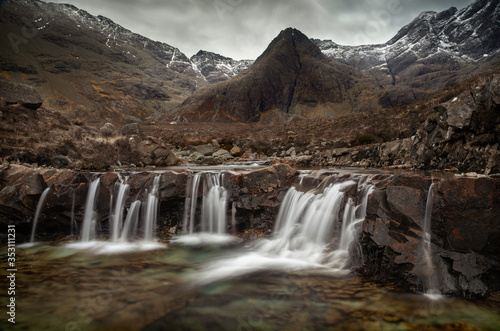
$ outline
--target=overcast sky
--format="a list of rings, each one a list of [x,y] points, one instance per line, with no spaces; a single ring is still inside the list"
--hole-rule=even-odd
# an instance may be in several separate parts
[[[104,15],[126,28],[154,40],[161,41],[178,48],[189,57],[201,49],[213,52],[236,59],[256,59],[279,32],[288,27],[297,28],[310,38],[329,39],[339,44],[351,45],[386,42],[396,34],[399,29],[410,22],[423,11],[441,11],[453,6],[461,9],[474,1],[472,0],[289,0],[57,0],[47,1],[48,2],[70,3],[95,15]]]

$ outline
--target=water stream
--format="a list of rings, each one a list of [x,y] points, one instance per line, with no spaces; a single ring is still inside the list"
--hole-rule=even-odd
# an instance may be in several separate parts
[[[366,213],[367,198],[371,192],[371,187],[366,176],[353,176],[347,180],[335,182],[331,176],[319,181],[318,186],[304,192],[300,191],[293,187],[289,189],[280,207],[273,235],[269,238],[264,238],[257,241],[246,251],[235,253],[234,257],[214,262],[207,266],[204,272],[197,281],[201,283],[207,283],[264,270],[288,270],[317,269],[346,275],[349,271],[348,267],[351,262],[349,256],[349,251],[354,242]],[[348,191],[356,192],[355,197],[348,197]],[[358,200],[357,205],[353,199]]]
[[[81,242],[88,242],[94,239],[96,234],[96,213],[95,208],[97,197],[97,190],[99,186],[100,182],[100,177],[91,182],[88,190],[82,226],[81,237]]]
[[[33,221],[33,225],[30,240],[32,244],[35,240],[36,229],[37,227],[38,221],[44,205],[47,196],[50,190],[50,187],[47,187],[42,193],[42,194],[38,202],[35,214]]]
[[[434,297],[437,285],[432,277],[434,267],[432,262],[430,221],[432,217],[433,185],[429,188],[423,227],[424,237],[422,250],[429,278],[424,280],[427,296],[404,292],[394,287],[378,285],[354,275],[350,270],[361,258],[357,240],[373,188],[370,175],[352,174],[335,175],[324,172],[303,173],[299,181],[289,188],[280,206],[272,234],[243,244],[227,232],[236,228],[237,203],[228,204],[231,193],[225,185],[224,173],[210,170],[195,173],[189,178],[182,224],[183,233],[166,244],[159,244],[155,234],[160,207],[160,175],[152,176],[134,202],[125,178],[118,182],[111,200],[98,202],[111,204],[109,241],[95,241],[101,238],[96,225],[99,177],[90,182],[83,217],[80,245],[51,243],[18,249],[16,266],[19,271],[16,286],[22,289],[16,301],[19,313],[16,327],[25,330],[102,330],[110,329],[131,330],[266,330],[289,329],[392,329],[396,330],[457,329],[497,330],[500,326],[500,303],[480,301],[472,302],[458,298]],[[38,202],[37,217],[46,195],[47,189]],[[2,305],[9,300],[4,290],[0,295]],[[7,289],[7,279],[2,277],[0,285]]]
[[[429,298],[436,299],[442,298],[438,289],[437,278],[435,267],[432,257],[432,246],[431,223],[432,214],[433,206],[433,202],[434,192],[433,194],[434,182],[429,186],[426,204],[424,219],[424,226],[423,241],[421,247],[423,252],[424,266],[424,271],[423,284],[424,292]]]

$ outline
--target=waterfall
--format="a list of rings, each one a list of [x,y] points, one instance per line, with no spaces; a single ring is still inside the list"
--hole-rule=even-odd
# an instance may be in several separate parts
[[[112,221],[111,238],[113,242],[117,242],[120,237],[121,231],[122,233],[123,217],[125,203],[129,189],[129,185],[125,183],[127,179],[123,180],[120,179],[120,181],[114,185],[118,187],[118,192],[114,209],[111,219]]]
[[[31,233],[30,242],[34,242],[35,238],[36,229],[39,217],[43,208],[44,204],[45,201],[49,191],[50,191],[50,187],[47,187],[42,193],[42,194],[38,202],[33,222],[32,232]]]
[[[196,210],[197,201],[199,184],[202,173],[197,173],[188,180],[188,191],[186,194],[186,198],[184,208],[185,208],[183,224],[183,234],[194,234],[194,229]],[[187,231],[189,227],[189,232]]]
[[[159,191],[160,175],[155,176],[151,189],[147,195],[146,206],[143,223],[144,225],[144,241],[153,241],[155,234],[156,229],[158,208],[159,196]]]
[[[227,232],[226,229],[227,194],[227,190],[224,188],[222,182],[224,173],[207,173],[205,178],[204,193],[202,207],[202,231],[210,233],[223,234]]]
[[[340,179],[336,176],[329,176],[322,180],[316,188],[302,193],[294,187],[290,188],[280,206],[273,235],[270,239],[262,238],[256,242],[248,253],[238,257],[218,261],[206,268],[200,279],[200,283],[205,283],[262,270],[273,269],[281,269],[290,270],[324,268],[341,273],[347,273],[350,260],[349,251],[360,231],[361,224],[365,218],[368,198],[373,189],[368,176],[352,176],[347,179]]]
[[[75,217],[75,206],[76,194],[75,190],[73,190],[72,199],[71,218],[71,236],[73,236],[75,235],[77,231],[76,229],[77,229]]]
[[[342,182],[329,184],[321,193],[316,193],[316,189],[305,192],[298,191],[293,187],[289,189],[280,208],[272,240],[263,240],[258,247],[262,252],[272,252],[278,256],[303,260],[311,263],[327,265],[337,268],[342,269],[346,266],[349,258],[348,251],[351,244],[359,233],[358,229],[365,217],[368,197],[373,188],[360,178],[355,180],[351,179]],[[355,185],[360,195],[360,202],[357,206],[353,199],[347,196],[346,192]],[[332,178],[326,178],[323,182],[327,181]]]
[[[424,283],[423,285],[425,294],[432,298],[439,297],[440,293],[437,288],[435,271],[435,267],[432,258],[432,247],[431,224],[433,205],[433,191],[434,183],[432,183],[429,188],[427,196],[426,206],[425,210],[423,230],[423,239],[422,243],[423,263],[424,270],[423,272],[424,276],[423,277]]]
[[[84,217],[81,234],[81,242],[87,242],[95,238],[96,226],[96,216],[95,207],[97,195],[97,191],[100,181],[100,177],[91,182],[87,195],[85,209],[84,213]]]
[[[203,172],[195,174],[188,182],[188,193],[186,194],[184,218],[183,223],[183,234],[194,234],[198,228],[204,233],[219,234],[223,234],[227,233],[226,227],[227,227],[226,219],[228,196],[228,191],[223,187],[224,173]],[[203,196],[202,200],[200,221],[198,227],[196,225],[197,220],[196,215],[198,200],[198,193],[201,184],[203,184]]]
[[[132,203],[128,211],[124,224],[122,232],[120,237],[120,241],[127,241],[129,237],[130,237],[136,232],[141,202],[137,200]]]

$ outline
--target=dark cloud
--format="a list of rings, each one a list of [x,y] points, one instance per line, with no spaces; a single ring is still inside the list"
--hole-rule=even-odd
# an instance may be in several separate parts
[[[70,3],[95,15],[102,15],[110,18],[122,26],[152,39],[162,41],[178,48],[189,56],[201,49],[215,52],[238,59],[248,58],[255,59],[281,30],[288,27],[296,27],[311,38],[330,39],[340,44],[383,43],[395,35],[399,29],[410,22],[422,11],[441,11],[453,6],[461,8],[473,2],[473,0],[372,0],[355,1],[351,0],[225,0],[57,0],[51,2]]]

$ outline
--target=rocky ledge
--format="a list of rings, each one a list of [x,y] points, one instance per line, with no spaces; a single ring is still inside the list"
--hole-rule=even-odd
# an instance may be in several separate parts
[[[359,242],[363,248],[362,267],[360,271],[378,281],[395,283],[413,291],[425,292],[430,286],[442,293],[473,298],[499,294],[500,286],[500,219],[500,180],[489,178],[461,178],[440,180],[413,176],[399,176],[381,179],[377,184],[377,188],[369,198],[367,213]],[[428,215],[430,240],[429,253],[432,259],[432,268],[427,268],[424,248],[426,236],[425,223],[426,206]]]
[[[377,175],[369,177],[375,188],[368,199],[367,214],[357,241],[350,251],[357,271],[380,282],[393,283],[413,291],[425,291],[428,287],[422,279],[432,279],[438,292],[472,298],[479,297],[498,296],[500,289],[500,192],[500,179],[490,177],[437,179],[427,177],[403,175]],[[110,201],[115,183],[126,176],[130,187],[129,197],[125,203],[127,207],[134,201],[140,199],[155,176],[160,176],[159,193],[160,204],[157,236],[164,240],[181,231],[185,199],[193,172],[189,170],[150,172],[95,173],[43,168],[32,168],[19,165],[8,165],[0,168],[0,224],[17,224],[18,243],[29,238],[36,207],[42,193],[46,188],[50,188],[38,227],[36,240],[52,240],[69,236],[72,217],[79,224],[83,218],[84,207],[90,180],[100,175],[97,207],[98,221],[105,237],[109,227]],[[234,225],[230,227],[234,234],[247,238],[271,233],[278,210],[288,188],[299,181],[297,170],[286,164],[276,164],[271,166],[245,171],[227,171],[222,181],[228,192],[228,215],[234,215]],[[432,265],[430,269],[424,260],[426,239],[429,243]],[[430,226],[426,231],[426,209]],[[337,179],[346,178],[347,174],[339,174]]]

